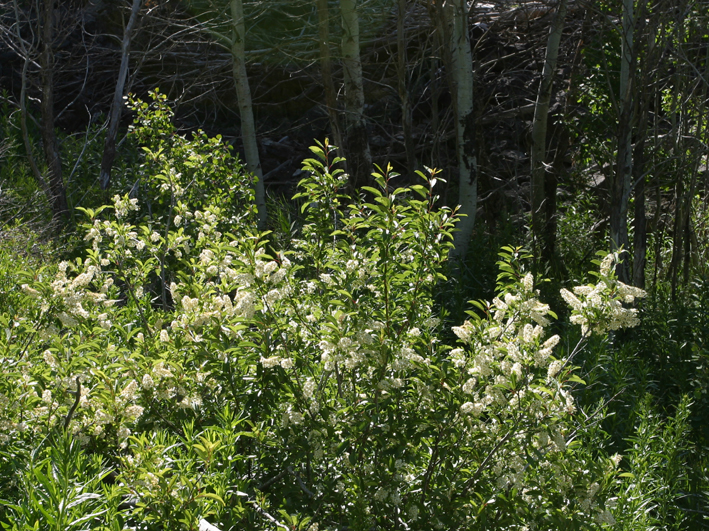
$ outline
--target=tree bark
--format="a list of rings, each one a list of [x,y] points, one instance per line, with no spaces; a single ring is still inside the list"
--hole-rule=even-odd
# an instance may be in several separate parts
[[[645,162],[644,152],[645,148],[645,138],[643,133],[643,137],[637,140],[635,149],[634,158],[633,174],[635,182],[634,191],[635,200],[634,209],[633,268],[633,272],[632,281],[633,285],[644,289],[645,285],[645,273],[647,242],[647,224],[645,200],[645,182],[646,178],[644,174]]]
[[[457,231],[454,235],[453,248],[450,255],[454,264],[461,262],[465,259],[474,228],[477,208],[477,164],[475,140],[475,126],[473,102],[473,67],[468,25],[468,9],[466,0],[447,0],[444,7],[444,13],[450,36],[449,40],[452,84],[456,103],[456,146],[459,174],[459,213],[461,217],[456,227]]]
[[[409,99],[409,92],[407,84],[407,49],[405,20],[407,9],[407,4],[406,0],[398,0],[397,23],[397,67],[398,89],[401,102],[402,114],[402,124],[406,157],[407,172],[409,176],[413,176],[416,168],[415,150],[412,135],[412,117]]]
[[[676,298],[680,269],[684,252],[683,247],[685,230],[685,223],[687,219],[685,195],[685,190],[684,177],[680,172],[675,189],[675,217],[673,226],[672,245],[672,254],[669,268],[669,272],[671,288],[671,295],[673,300]]]
[[[551,254],[543,236],[546,231],[546,225],[550,222],[549,217],[544,215],[548,210],[545,205],[546,187],[545,181],[546,167],[546,143],[549,107],[552,91],[560,42],[563,31],[567,7],[567,0],[560,0],[555,17],[551,25],[547,43],[545,60],[535,106],[532,135],[531,160],[531,169],[532,191],[531,196],[532,228],[535,245],[535,256],[547,256]],[[556,186],[551,186],[552,190],[556,191]]]
[[[245,54],[245,27],[242,0],[231,0],[231,9],[233,37],[231,50],[233,59],[233,77],[235,83],[241,119],[241,129],[247,170],[256,177],[255,190],[255,197],[258,214],[258,226],[260,230],[265,230],[267,222],[267,215],[265,189],[257,142],[250,87],[246,69]]]
[[[659,59],[658,50],[657,41],[657,29],[658,21],[652,20],[644,27],[647,34],[647,48],[643,62],[638,68],[639,78],[644,89],[640,98],[638,112],[639,118],[633,154],[633,166],[632,170],[634,199],[634,222],[632,276],[633,285],[644,289],[646,282],[647,229],[646,194],[646,151],[650,118],[650,102],[656,97],[657,86],[653,86],[655,93],[651,88],[651,76]],[[660,202],[656,209],[660,211]]]
[[[332,74],[332,65],[330,49],[329,22],[329,15],[328,0],[317,0],[318,20],[320,60],[321,72],[330,126],[334,142],[338,149],[339,154],[342,155],[343,146],[343,142],[337,109],[337,95]]]
[[[40,55],[41,85],[42,100],[41,105],[41,134],[44,152],[48,173],[48,183],[51,196],[50,200],[53,224],[60,230],[67,224],[69,213],[63,181],[61,160],[58,143],[54,127],[54,84],[53,80],[54,68],[53,40],[54,12],[54,0],[44,0],[42,19],[42,51]]]
[[[370,182],[372,170],[372,160],[368,142],[368,138],[364,116],[364,99],[362,69],[360,56],[359,25],[356,0],[341,0],[340,5],[343,33],[341,45],[341,50],[344,72],[346,124],[345,134],[347,161],[353,187],[357,188]]]
[[[139,11],[142,5],[142,0],[133,0],[133,3],[130,17],[125,29],[122,43],[121,62],[115,91],[111,107],[109,121],[109,125],[105,140],[99,179],[101,188],[105,190],[110,187],[111,171],[116,152],[116,138],[117,134],[123,107],[123,98],[126,80],[128,74],[130,49],[133,31],[137,21]]]
[[[634,63],[634,0],[623,0],[621,71],[619,93],[619,113],[617,164],[616,172],[610,190],[611,197],[610,226],[610,244],[613,251],[620,249],[628,250],[629,244],[627,225],[628,204],[631,189],[632,163],[633,95]],[[630,278],[629,260],[625,259],[617,267],[617,273],[620,280],[629,284]]]

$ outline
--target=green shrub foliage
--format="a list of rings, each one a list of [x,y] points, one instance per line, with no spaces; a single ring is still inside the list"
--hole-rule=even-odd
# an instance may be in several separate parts
[[[357,199],[345,195],[346,176],[328,143],[314,145],[298,195],[305,220],[300,236],[282,253],[256,228],[250,181],[221,142],[198,133],[190,141],[174,133],[164,100],[157,96],[152,106],[134,101],[139,116],[134,132],[145,145],[141,193],[115,197],[110,205],[86,211],[86,251],[77,260],[26,273],[14,314],[2,314],[0,397],[0,497],[4,500],[0,520],[5,529],[197,530],[216,529],[595,529],[612,525],[618,457],[603,457],[604,437],[592,412],[580,414],[572,389],[584,383],[574,373],[573,358],[589,336],[637,323],[629,304],[644,293],[619,283],[613,276],[614,254],[602,260],[597,284],[563,292],[574,322],[582,326],[582,341],[573,349],[547,330],[554,315],[540,300],[520,249],[502,249],[497,297],[490,303],[475,302],[468,320],[446,332],[434,304],[454,227],[454,212],[436,208],[437,171],[420,172],[421,183],[399,189],[391,168],[374,174],[376,184]]]

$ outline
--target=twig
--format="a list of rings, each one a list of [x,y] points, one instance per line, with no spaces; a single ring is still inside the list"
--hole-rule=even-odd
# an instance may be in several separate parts
[[[278,481],[284,477],[288,472],[288,471],[289,470],[285,469],[278,474],[272,478],[264,482],[256,488],[258,489],[256,490],[262,491],[266,489],[270,486]]]
[[[290,531],[290,528],[286,525],[282,523],[263,509],[256,500],[249,500],[255,507],[257,512],[264,516],[269,520],[275,525],[286,530],[286,531]]]
[[[64,430],[67,430],[68,428],[74,413],[80,401],[81,395],[81,390],[80,377],[76,376],[76,385],[75,400],[66,417],[64,423]]]
[[[465,496],[470,489],[477,481],[479,477],[491,459],[497,452],[509,439],[512,434],[515,430],[517,426],[513,426],[507,433],[488,454],[478,468],[472,478],[465,482],[464,487],[460,495],[461,496]]]
[[[287,471],[292,475],[293,475],[296,481],[301,489],[309,498],[313,498],[315,496],[313,492],[307,488],[296,471],[294,470],[292,466],[288,466]]]

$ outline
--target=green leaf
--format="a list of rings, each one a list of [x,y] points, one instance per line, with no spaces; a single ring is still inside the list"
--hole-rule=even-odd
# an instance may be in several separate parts
[[[361,189],[370,192],[375,198],[378,197],[382,197],[382,192],[378,189],[368,186],[362,186]]]
[[[221,505],[225,505],[225,504],[222,498],[216,494],[215,493],[203,492],[196,497],[199,498],[204,498],[211,499],[218,502]]]
[[[586,382],[577,375],[573,374],[568,377],[567,381],[575,383],[578,383],[582,385],[586,385]]]

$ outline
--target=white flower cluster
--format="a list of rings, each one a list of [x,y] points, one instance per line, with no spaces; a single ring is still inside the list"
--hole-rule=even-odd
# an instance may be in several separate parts
[[[526,321],[530,319],[542,327],[548,326],[550,322],[547,316],[550,310],[549,306],[540,302],[535,296],[539,293],[533,289],[534,283],[533,277],[531,273],[527,273],[522,279],[519,294],[505,293],[503,301],[498,297],[493,298],[494,316],[495,321],[501,322],[504,315],[512,310],[516,315],[518,319]]]
[[[519,293],[507,293],[505,302],[499,299],[494,300],[492,318],[475,323],[467,321],[458,327],[453,327],[453,331],[470,350],[455,348],[448,354],[452,364],[462,371],[460,391],[470,399],[461,406],[461,414],[468,416],[479,417],[491,408],[503,416],[508,415],[523,403],[536,415],[567,411],[572,409],[565,395],[556,392],[552,398],[528,387],[535,380],[536,371],[546,369],[553,360],[552,352],[560,338],[555,335],[543,341],[544,325],[548,323],[549,306],[539,303],[532,289],[531,277],[527,275]],[[503,393],[504,388],[510,389]]]
[[[576,412],[576,405],[567,383],[566,360],[554,358],[554,349],[561,339],[556,335],[545,338],[544,328],[549,324],[550,308],[536,299],[533,278],[528,274],[522,278],[516,289],[494,300],[488,308],[489,318],[466,322],[452,329],[463,345],[451,350],[447,357],[459,373],[458,385],[451,391],[459,393],[461,417],[467,420],[471,435],[478,433],[494,434],[497,439],[503,434],[512,439],[497,451],[492,469],[497,488],[517,487],[533,508],[541,503],[526,486],[529,463],[520,450],[528,444],[525,433],[536,432],[537,436],[533,443],[538,452],[540,468],[550,468],[569,451],[563,426],[567,419]],[[610,255],[602,261],[600,280],[595,286],[578,286],[571,291],[562,290],[561,295],[572,308],[572,322],[581,324],[584,336],[591,332],[603,332],[638,324],[637,311],[624,306],[645,295],[645,291],[623,284],[615,279],[611,270],[615,255]],[[614,524],[612,513],[598,500],[599,484],[590,482],[580,494],[578,485],[559,468],[558,486],[569,506],[575,503],[583,515],[601,524]],[[502,428],[505,424],[519,427],[506,433]],[[616,467],[621,457],[613,456],[611,468]]]
[[[450,362],[465,373],[460,388],[463,394],[473,398],[462,405],[461,413],[478,417],[492,406],[527,404],[527,408],[537,415],[559,413],[573,414],[575,410],[572,396],[556,382],[557,391],[549,395],[537,392],[531,384],[538,378],[554,382],[565,364],[563,360],[554,359],[553,350],[560,340],[556,334],[543,341],[544,329],[549,323],[547,316],[550,312],[548,305],[540,303],[536,298],[531,274],[527,274],[521,281],[518,292],[505,294],[504,299],[495,298],[492,305],[492,318],[475,323],[468,321],[452,329],[458,338],[471,349],[455,348],[449,354]],[[600,268],[607,273],[595,286],[580,286],[573,289],[575,294],[563,289],[560,294],[573,307],[572,322],[581,324],[584,336],[590,330],[600,332],[633,326],[638,323],[637,311],[622,306],[646,295],[644,291],[624,284],[613,278],[609,268],[615,255],[608,255]],[[501,415],[509,414],[510,408],[503,408]],[[502,392],[505,387],[511,391]]]
[[[121,219],[127,215],[129,211],[136,211],[139,209],[138,204],[138,198],[129,198],[127,195],[122,197],[116,194],[113,198],[114,208],[116,218]]]
[[[189,289],[186,285],[172,283],[171,290],[175,303],[181,311],[177,312],[171,326],[172,330],[183,329],[190,329],[195,330],[210,322],[221,322],[236,319],[248,320],[252,318],[257,309],[257,299],[252,290],[245,288],[238,289],[232,298],[229,294],[211,290],[206,294],[199,297],[191,297],[180,293]]]
[[[367,361],[367,356],[372,352],[362,346],[358,340],[347,336],[339,338],[336,343],[326,340],[319,341],[319,347],[322,353],[321,360],[324,370],[331,371],[335,369],[335,364],[339,363],[348,369],[355,369]]]
[[[623,304],[633,304],[637,298],[642,298],[646,297],[646,292],[639,288],[627,285],[617,280],[612,274],[611,268],[617,256],[613,252],[605,257],[601,264],[600,273],[600,280],[594,285],[575,286],[572,291],[561,289],[561,296],[572,308],[571,322],[581,326],[583,337],[594,333],[603,334],[609,331],[637,326],[639,322],[636,308],[626,308]]]
[[[222,233],[217,230],[218,222],[221,213],[216,207],[212,210],[199,211],[189,212],[185,212],[185,217],[193,219],[198,226],[198,230],[197,241],[199,242],[209,238],[219,239]]]
[[[112,284],[112,279],[103,277],[100,265],[95,265],[88,259],[80,264],[65,262],[60,263],[55,279],[50,283],[51,293],[47,299],[35,289],[26,284],[22,286],[23,291],[32,297],[41,300],[41,308],[43,313],[48,312],[50,308],[54,308],[56,316],[65,328],[72,328],[78,325],[78,319],[88,319],[92,317],[91,310],[98,305],[101,309],[95,316],[100,326],[105,329],[110,329],[112,324],[103,308],[112,305],[117,301],[107,299],[106,293]],[[95,291],[91,289],[97,283],[100,287],[100,291]]]

